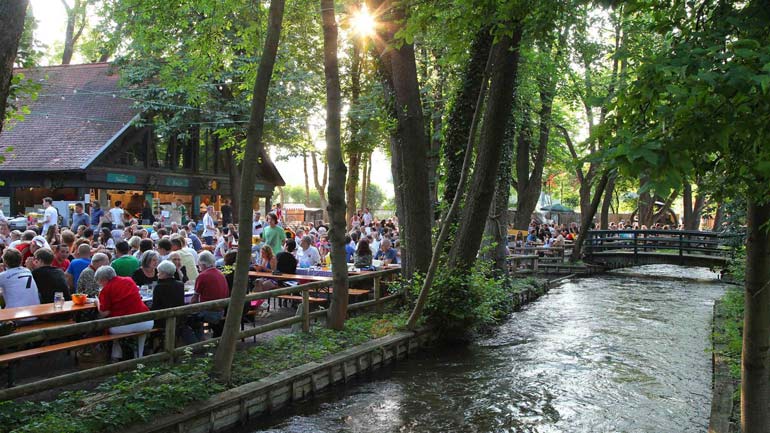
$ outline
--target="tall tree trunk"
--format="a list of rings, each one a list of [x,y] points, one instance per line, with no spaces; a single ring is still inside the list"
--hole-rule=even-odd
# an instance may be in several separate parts
[[[386,12],[383,16],[388,16],[386,10],[391,10],[390,19],[382,24],[386,31],[379,30],[381,35],[378,49],[382,62],[389,63],[389,68],[383,68],[383,72],[391,74],[383,83],[391,88],[386,90],[393,98],[393,108],[397,118],[396,140],[391,140],[394,175],[394,186],[401,189],[401,197],[397,194],[397,202],[401,236],[404,246],[402,250],[402,275],[408,279],[416,272],[424,273],[428,269],[430,257],[422,252],[426,245],[431,245],[432,208],[430,202],[427,167],[427,137],[425,133],[423,114],[418,83],[414,49],[414,45],[405,43],[387,48],[381,43],[392,44],[397,29],[403,26],[406,19],[402,4],[394,4],[389,1],[369,0],[369,9]]]
[[[716,208],[715,213],[713,224],[712,231],[718,232],[722,231],[722,225],[724,221],[725,216],[724,215],[724,205],[721,201],[720,203],[718,203]]]
[[[309,177],[307,159],[307,152],[303,150],[303,170],[304,174],[305,196],[304,203],[306,207],[310,207],[310,190]]]
[[[313,177],[315,188],[319,194],[319,198],[321,209],[323,209],[323,220],[329,222],[328,204],[326,192],[327,182],[328,177],[327,176],[328,163],[324,161],[324,171],[322,177],[322,183],[318,178],[318,167],[316,153],[314,150],[311,154],[311,159],[313,171]]]
[[[512,34],[501,36],[499,41],[493,46],[494,56],[488,101],[486,106],[483,124],[472,179],[459,223],[455,240],[448,257],[448,267],[453,268],[466,268],[472,265],[480,246],[484,230],[484,223],[488,214],[494,193],[498,170],[504,142],[506,128],[500,126],[505,125],[511,112],[516,89],[516,83],[519,61],[519,44],[522,34],[521,26],[517,25]]]
[[[28,0],[6,0],[0,2],[0,134],[2,131],[5,119],[7,106],[6,102],[10,92],[10,87],[13,74],[13,67],[17,52],[20,39],[23,32]]]
[[[603,201],[601,206],[600,225],[600,230],[607,230],[609,226],[609,212],[614,192],[617,175],[612,175],[609,179],[606,188]]]
[[[481,84],[471,121],[466,144],[463,154],[463,162],[460,168],[460,177],[457,182],[460,187],[455,188],[455,194],[449,207],[441,219],[438,237],[432,251],[430,264],[424,279],[416,302],[407,323],[407,328],[412,330],[416,327],[428,298],[438,267],[439,263],[443,256],[446,241],[458,213],[463,192],[462,185],[466,184],[472,158],[477,128],[480,120],[482,107],[486,96],[487,84],[493,58],[489,54],[484,71],[481,76]]]
[[[770,370],[770,231],[768,227],[770,220],[770,202],[761,204],[750,198],[748,203],[747,222],[748,232],[746,246],[745,294],[742,354],[741,361],[741,426],[743,433],[765,433],[770,431]]]
[[[442,71],[436,58],[436,66],[438,78],[433,96],[433,107],[431,111],[430,133],[429,140],[430,145],[428,150],[429,160],[428,170],[429,170],[430,199],[433,206],[436,206],[438,202],[438,195],[439,177],[438,170],[440,161],[442,122],[444,107],[443,95],[444,83],[444,79]]]
[[[226,154],[226,159],[231,191],[231,198],[232,216],[239,215],[239,213],[241,192],[242,170],[238,163],[235,153],[231,147],[229,147],[225,150]],[[249,206],[250,210],[252,206],[250,202]]]
[[[497,275],[505,275],[508,271],[506,260],[507,256],[506,248],[507,244],[508,212],[508,205],[512,180],[511,173],[513,165],[515,123],[511,114],[508,119],[506,127],[506,136],[498,170],[497,181],[492,208],[489,213],[486,223],[485,236],[489,237],[495,245],[494,249],[491,253],[491,257],[494,261],[494,268]]]
[[[361,126],[357,116],[354,113],[348,112],[348,126],[350,133],[350,141],[346,147],[346,151],[348,158],[348,175],[346,189],[347,210],[346,215],[346,221],[349,221],[356,211],[356,191],[359,180],[359,172],[362,154],[360,135]],[[361,51],[362,51],[363,38],[355,38],[353,42],[350,76],[350,105],[353,110],[359,108],[361,85],[361,68],[363,59]]]
[[[337,25],[334,13],[334,0],[321,0],[321,10],[324,41],[324,66],[326,86],[326,150],[330,173],[328,192],[330,224],[329,236],[331,244],[331,258],[333,281],[333,291],[330,309],[327,318],[327,324],[330,329],[342,330],[347,315],[348,299],[348,278],[345,247],[346,219],[345,190],[346,167],[343,162],[341,144],[341,96],[337,49]]]
[[[573,251],[569,260],[574,262],[581,259],[582,251],[582,247],[585,241],[586,236],[589,230],[592,226],[593,219],[599,206],[600,202],[609,179],[609,174],[606,170],[600,178],[594,192],[593,198],[590,203],[590,206],[586,214],[581,215],[581,225],[579,235],[573,246]]]
[[[347,182],[345,186],[346,194],[346,203],[347,207],[346,216],[346,221],[350,221],[351,218],[355,213],[357,209],[356,191],[360,177],[361,152],[348,152],[349,174],[347,177]]]
[[[654,197],[649,191],[645,191],[639,194],[637,215],[640,226],[645,225],[649,227],[654,224]],[[648,177],[643,175],[640,181],[640,188],[647,183]]]
[[[75,0],[71,8],[66,0],[61,0],[64,6],[67,14],[67,24],[65,32],[64,47],[61,64],[66,65],[70,64],[74,51],[74,47],[85,28],[86,20],[86,9],[88,2],[87,0]]]
[[[363,163],[361,181],[361,208],[365,208],[368,207],[367,200],[370,173],[371,173],[370,161],[371,159],[371,153],[368,155],[363,157]]]
[[[262,140],[266,102],[280,38],[284,8],[284,0],[271,0],[266,37],[256,76],[251,105],[247,136],[242,165],[241,189],[242,193],[238,199],[239,203],[238,209],[239,239],[250,239],[252,235],[252,201],[254,185],[256,181],[258,156],[262,154],[264,147]],[[240,330],[241,320],[248,281],[248,274],[251,256],[251,242],[239,242],[233,285],[224,330],[214,358],[212,373],[221,382],[230,382],[232,363]]]
[[[543,76],[542,80],[547,80],[545,86],[540,92],[541,107],[539,115],[540,119],[538,146],[530,173],[530,145],[531,135],[523,129],[519,135],[520,139],[516,157],[517,180],[516,184],[517,192],[517,208],[515,224],[516,229],[527,229],[531,220],[531,215],[535,208],[540,196],[542,184],[542,178],[545,162],[547,158],[547,147],[550,135],[553,97],[555,80]]]
[[[485,68],[489,58],[493,40],[490,27],[486,26],[477,32],[470,48],[471,55],[463,71],[462,80],[450,112],[447,122],[447,129],[442,153],[443,157],[444,186],[443,203],[451,203],[459,186],[460,172],[464,158],[463,154],[471,129],[472,118],[481,89]]]
[[[693,197],[692,186],[689,181],[685,180],[683,186],[683,224],[685,230],[698,230],[700,226],[701,215],[706,203],[705,202],[705,197],[702,193],[700,187],[693,202]]]

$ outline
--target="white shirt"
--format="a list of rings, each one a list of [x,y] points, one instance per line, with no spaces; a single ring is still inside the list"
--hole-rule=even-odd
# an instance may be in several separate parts
[[[204,230],[202,236],[206,237],[209,236],[214,236],[216,232],[215,233],[214,225],[214,221],[211,215],[207,212],[203,219]]]
[[[254,221],[253,224],[253,236],[261,236],[264,228],[264,224],[261,220],[259,221]]]
[[[124,212],[123,208],[115,207],[111,209],[110,208],[109,212],[113,225],[123,224],[123,218]]]
[[[42,232],[45,236],[49,227],[58,223],[58,212],[56,208],[51,205],[46,208],[44,212],[44,222]]]
[[[298,264],[308,264],[311,266],[315,266],[320,263],[320,254],[317,248],[311,245],[306,251],[300,247],[297,251],[297,258]],[[303,263],[303,261],[306,262],[308,263]]]
[[[6,308],[20,307],[32,305],[37,305],[40,303],[38,289],[33,277],[31,271],[23,267],[15,267],[0,273],[0,284],[6,304]]]
[[[368,212],[363,215],[363,220],[365,225],[367,226],[371,223],[373,218],[371,214],[371,213]]]

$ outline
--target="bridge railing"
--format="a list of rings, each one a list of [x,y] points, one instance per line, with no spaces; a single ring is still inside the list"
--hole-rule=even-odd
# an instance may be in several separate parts
[[[633,251],[634,256],[643,253],[663,253],[678,254],[681,258],[685,255],[698,255],[728,257],[734,255],[735,247],[741,243],[743,236],[736,234],[725,234],[710,232],[675,230],[591,230],[586,235],[584,250],[586,256],[590,256],[596,253],[617,251]]]

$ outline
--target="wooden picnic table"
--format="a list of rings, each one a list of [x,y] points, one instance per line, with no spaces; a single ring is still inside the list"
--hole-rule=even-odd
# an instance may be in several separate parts
[[[72,313],[74,312],[91,310],[96,308],[95,303],[87,303],[83,305],[76,305],[71,301],[65,301],[62,309],[55,309],[53,303],[49,303],[30,306],[9,308],[0,310],[0,321],[19,320],[23,319],[49,317]]]
[[[332,277],[320,276],[305,275],[291,274],[274,274],[271,272],[249,271],[249,277],[260,278],[267,278],[277,280],[293,280],[316,281],[331,281]]]

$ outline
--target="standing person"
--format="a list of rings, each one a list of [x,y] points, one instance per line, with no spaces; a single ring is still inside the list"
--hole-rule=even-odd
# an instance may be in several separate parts
[[[262,220],[261,219],[261,213],[258,211],[254,213],[253,227],[253,231],[252,236],[260,236],[261,238],[264,228],[264,224]]]
[[[233,216],[231,203],[231,199],[226,199],[224,204],[221,206],[222,222],[223,226],[227,226],[233,222]]]
[[[96,305],[101,317],[117,317],[145,312],[150,310],[142,301],[139,289],[131,278],[117,276],[112,267],[102,266],[95,273],[95,280],[102,288],[97,299]],[[153,320],[114,327],[109,328],[109,334],[122,334],[138,332],[145,332],[151,330],[154,324]],[[147,334],[143,333],[137,336],[137,348],[134,353],[134,357],[142,357]],[[114,342],[112,350],[112,361],[119,361],[122,357],[122,349],[120,343]]]
[[[368,207],[364,209],[363,220],[364,226],[369,227],[373,220],[373,217]]]
[[[84,212],[84,207],[83,203],[75,203],[75,210],[73,214],[71,228],[74,232],[81,226],[90,227],[91,223],[91,219],[89,215]]]
[[[278,252],[282,251],[282,246],[286,236],[283,228],[278,226],[278,219],[277,214],[271,213],[267,216],[268,226],[263,229],[262,237],[267,245],[271,247],[273,252]]]
[[[176,201],[176,206],[181,216],[181,220],[182,224],[187,224],[188,220],[187,210],[184,204],[183,203],[181,198],[177,198]]]
[[[114,207],[109,210],[109,214],[112,224],[112,229],[114,230],[118,228],[119,226],[122,227],[124,226],[124,214],[125,212],[122,206],[122,202],[120,200],[116,200],[114,206]]]
[[[276,203],[275,208],[275,214],[277,218],[279,226],[283,224],[283,213],[282,204],[280,203]]]
[[[3,262],[6,266],[6,270],[0,274],[0,292],[2,292],[5,302],[5,308],[21,307],[41,304],[40,302],[37,285],[30,270],[21,266],[22,255],[18,250],[10,248],[5,250],[2,256]]]
[[[214,237],[216,233],[216,228],[213,216],[214,206],[208,206],[206,213],[203,219],[204,230],[202,235],[205,243],[209,246],[214,245]]]
[[[104,211],[100,206],[99,202],[94,201],[92,204],[91,218],[90,221],[92,227],[97,228],[99,226],[101,219],[104,215]]]
[[[145,200],[141,213],[141,219],[143,224],[153,224],[155,221],[155,219],[150,202],[147,200]]]
[[[50,227],[57,225],[58,221],[58,212],[56,208],[52,205],[52,201],[53,201],[51,197],[45,197],[43,200],[44,214],[42,232],[40,233],[45,235],[48,231]]]

